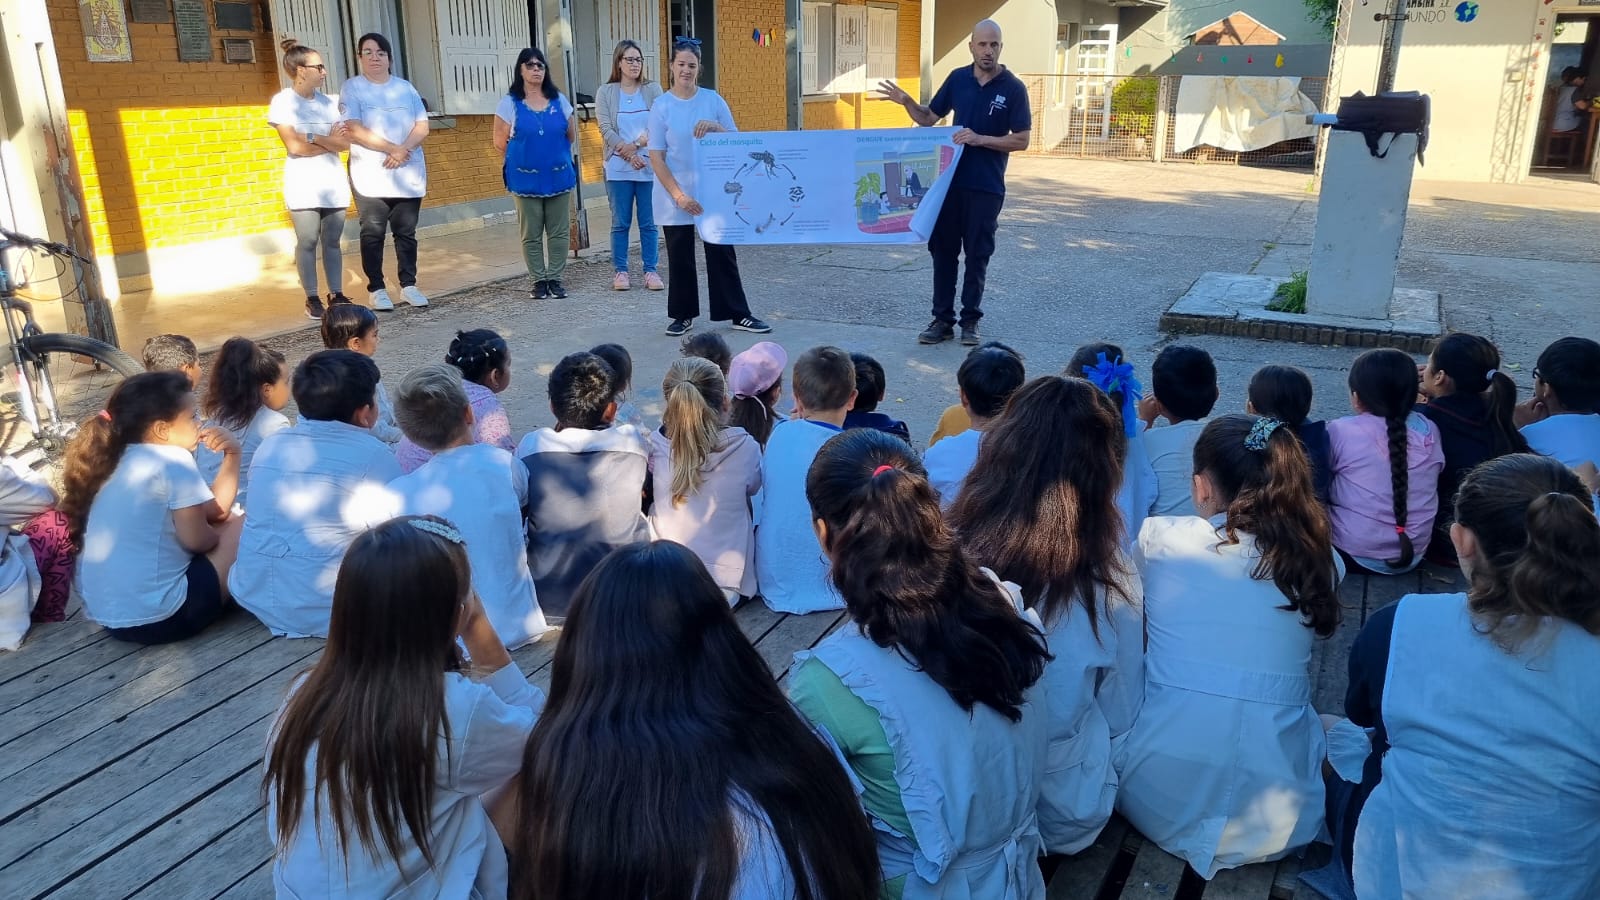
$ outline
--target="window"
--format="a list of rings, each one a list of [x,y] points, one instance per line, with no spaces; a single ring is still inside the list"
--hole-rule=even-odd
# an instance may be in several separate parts
[[[806,2],[802,4],[801,45],[802,92],[809,95],[827,93],[863,93],[872,89],[879,80],[895,78],[896,72],[897,10],[891,7],[861,6]]]

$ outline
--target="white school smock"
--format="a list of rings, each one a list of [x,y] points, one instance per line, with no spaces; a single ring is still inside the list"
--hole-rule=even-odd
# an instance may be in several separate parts
[[[520,771],[524,745],[545,702],[544,692],[529,684],[514,661],[477,683],[454,671],[444,674],[444,710],[450,729],[450,742],[439,741],[432,804],[431,848],[437,868],[430,869],[415,843],[406,846],[399,863],[378,843],[375,853],[368,853],[350,828],[348,856],[340,854],[332,816],[316,814],[310,791],[316,783],[316,752],[309,753],[305,766],[307,792],[294,841],[273,862],[273,881],[278,897],[303,898],[474,898],[478,900],[503,900],[507,895],[508,867],[506,852],[487,814],[480,796],[503,786]],[[276,803],[270,790],[267,817],[269,839],[275,842]],[[409,833],[401,822],[402,840]]]
[[[1271,581],[1250,577],[1259,559],[1252,536],[1239,534],[1241,544],[1223,544],[1222,515],[1209,520],[1193,517],[1158,517],[1145,520],[1134,559],[1143,579],[1146,634],[1145,693],[1139,717],[1116,758],[1120,780],[1117,809],[1145,836],[1210,880],[1219,870],[1279,858],[1315,839],[1324,821],[1324,789],[1320,767],[1326,754],[1324,730],[1311,701],[1310,661],[1315,636],[1296,612],[1280,609],[1286,599]],[[1343,575],[1342,566],[1330,552],[1329,569]]]
[[[696,123],[703,120],[717,121],[727,132],[737,131],[730,109],[722,97],[708,88],[700,87],[690,99],[682,99],[667,91],[654,101],[650,109],[648,123],[648,149],[652,157],[662,153],[666,165],[684,195],[704,201],[697,193],[695,162],[697,140],[693,134]],[[694,225],[695,217],[680,209],[658,179],[653,187],[653,209],[656,225]]]
[[[1195,516],[1192,496],[1193,452],[1195,443],[1207,423],[1203,420],[1190,420],[1146,429],[1138,439],[1142,441],[1145,458],[1150,465],[1156,479],[1155,500],[1148,511],[1153,516]]]
[[[266,437],[291,426],[290,420],[281,412],[262,406],[244,427],[223,429],[234,437],[240,448],[238,485],[234,505],[241,509],[246,509],[249,468],[261,443]],[[213,483],[220,471],[223,455],[209,449],[203,443],[197,447],[195,456],[200,473],[207,483]],[[222,427],[214,421],[207,420],[203,427]]]
[[[1600,638],[1569,622],[1551,619],[1513,655],[1477,631],[1464,594],[1406,596],[1396,610],[1381,708],[1390,747],[1382,761],[1382,778],[1360,813],[1354,844],[1354,884],[1361,899],[1450,898],[1454,900],[1592,900],[1600,895],[1600,688]]]
[[[805,483],[811,464],[824,443],[842,431],[831,424],[801,419],[780,422],[769,436],[763,461],[763,506],[756,532],[756,556],[759,590],[768,606],[778,612],[803,613],[843,608],[845,603],[829,579],[830,564],[816,537],[810,504],[805,495]]]
[[[1131,572],[1123,584],[1128,599],[1118,598],[1109,605],[1104,591],[1097,595],[1098,635],[1092,630],[1083,607],[1075,600],[1044,629],[1052,659],[1045,668],[1048,751],[1040,790],[1039,823],[1047,853],[1072,855],[1091,845],[1110,819],[1119,783],[1113,764],[1114,750],[1132,729],[1142,706],[1144,687],[1144,638],[1141,606],[1142,588],[1138,575]]]
[[[1127,449],[1122,480],[1116,496],[1116,502],[1123,519],[1124,529],[1123,548],[1130,550],[1136,544],[1144,521],[1157,501],[1157,478],[1141,434],[1127,438]]]
[[[963,711],[944,689],[894,649],[880,648],[851,624],[832,633],[813,650],[795,654],[795,667],[815,656],[848,690],[878,713],[895,759],[895,778],[916,847],[881,820],[873,820],[885,881],[905,876],[902,900],[1043,900],[1046,890],[1036,861],[1043,849],[1036,813],[1045,756],[1045,687],[1038,683],[1028,691],[1020,722],[1014,722],[982,703]]]
[[[1586,461],[1600,465],[1600,414],[1562,413],[1522,427],[1519,431],[1534,452],[1554,458],[1574,469]]]
[[[352,196],[344,165],[338,153],[319,153],[313,156],[287,156],[283,172],[283,197],[290,210],[328,208],[345,209],[350,205]],[[291,88],[284,88],[272,98],[268,113],[268,123],[274,126],[287,125],[303,138],[308,133],[324,136],[332,134],[334,128],[345,120],[339,109],[338,99],[316,91],[311,98],[302,97]]]
[[[241,534],[238,556],[228,578],[231,595],[276,635],[325,637],[331,613],[333,589],[345,551],[358,535],[393,516],[394,501],[386,485],[401,474],[390,448],[363,429],[340,421],[303,420],[263,440],[249,470],[253,500]]]
[[[758,589],[754,564],[755,538],[749,499],[762,487],[762,452],[759,444],[742,428],[730,426],[723,429],[720,443],[702,468],[703,478],[700,488],[677,505],[673,500],[671,486],[674,472],[670,440],[659,430],[651,432],[649,462],[652,503],[649,521],[657,539],[681,542],[700,558],[719,587],[738,596],[754,596]]]
[[[974,429],[969,429],[942,440],[925,451],[923,462],[929,483],[939,492],[941,508],[947,510],[953,505],[959,494],[965,479],[975,465],[984,432]]]
[[[427,111],[419,94],[407,80],[392,75],[382,84],[371,81],[364,75],[357,75],[343,81],[338,99],[340,110],[345,120],[359,120],[364,127],[393,144],[403,144],[417,124],[428,120]],[[406,164],[393,169],[385,168],[386,153],[365,147],[352,140],[350,151],[350,175],[356,192],[370,198],[422,198],[426,192],[426,168],[422,146],[412,149]]]
[[[175,614],[187,599],[187,570],[194,555],[180,543],[172,512],[213,501],[213,492],[201,477],[191,453],[179,447],[142,443],[127,444],[112,474],[96,494],[90,508],[77,561],[77,584],[88,618],[108,628],[127,628],[163,621]]]
[[[37,603],[42,587],[42,578],[28,537],[15,530],[57,503],[57,495],[44,476],[9,455],[0,456],[0,650],[16,650],[31,626],[30,615]]]
[[[453,523],[463,534],[475,590],[493,627],[508,648],[517,648],[549,630],[538,604],[525,546],[523,510],[527,497],[527,469],[507,451],[487,444],[472,444],[439,451],[420,468],[393,481],[389,486],[398,496],[401,515],[435,514]]]

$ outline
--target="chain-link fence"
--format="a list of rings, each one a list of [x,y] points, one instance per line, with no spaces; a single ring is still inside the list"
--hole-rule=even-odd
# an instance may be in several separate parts
[[[1181,76],[1134,75],[1130,76],[1028,75],[1022,77],[1030,92],[1033,114],[1033,142],[1027,152],[1037,155],[1131,160],[1260,165],[1313,169],[1315,162],[1316,138],[1299,138],[1243,153],[1202,145],[1177,153],[1174,127]],[[1300,77],[1298,90],[1321,109],[1327,78]]]

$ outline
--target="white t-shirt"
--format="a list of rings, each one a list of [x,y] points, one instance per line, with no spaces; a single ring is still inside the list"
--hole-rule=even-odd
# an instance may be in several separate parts
[[[983,432],[973,428],[944,439],[927,449],[924,456],[924,463],[930,484],[941,494],[941,508],[948,510],[956,500],[965,479],[975,464]]]
[[[650,105],[646,102],[642,86],[630,94],[618,86],[617,131],[623,138],[632,140],[648,133]],[[642,150],[639,155],[647,160],[643,169],[636,169],[621,157],[614,154],[609,155],[604,166],[605,180],[647,182],[653,180],[653,173],[648,161],[648,153]]]
[[[194,555],[180,544],[172,511],[201,505],[214,498],[189,452],[175,446],[138,443],[126,447],[114,471],[92,501],[78,559],[78,587],[89,618],[109,628],[126,628],[163,621],[177,612],[187,598],[186,572]]]
[[[1550,416],[1538,422],[1531,423],[1520,430],[1530,447],[1537,453],[1554,458],[1573,469],[1587,461],[1600,465],[1600,414],[1564,413]]]
[[[511,126],[511,134],[515,134],[517,98],[508,94],[500,98],[495,113],[496,117]],[[574,113],[574,108],[565,94],[558,94],[557,102],[564,115],[570,119]],[[544,112],[548,112],[547,108]]]
[[[290,427],[290,420],[282,413],[263,406],[243,428],[227,429],[239,444],[241,450],[239,475],[235,506],[241,510],[245,508],[249,469],[255,453],[264,438],[278,431]],[[219,473],[223,456],[201,444],[198,448],[195,455],[199,471],[208,484],[213,483]],[[207,420],[204,427],[217,427],[217,422]]]
[[[362,125],[391,143],[402,144],[418,122],[427,122],[427,111],[418,92],[407,80],[392,76],[381,85],[359,75],[346,80],[341,87],[339,106],[345,120],[359,120]],[[395,169],[384,168],[386,154],[352,142],[350,153],[350,174],[356,191],[364,196],[378,198],[420,198],[426,194],[426,168],[421,146],[414,149],[405,165]]]
[[[351,191],[344,167],[338,153],[321,153],[314,156],[300,157],[290,156],[286,159],[284,171],[284,198],[288,209],[347,208],[351,201]],[[329,135],[346,118],[340,113],[338,99],[316,91],[311,98],[305,98],[287,87],[274,96],[269,107],[268,121],[272,126],[288,125],[299,134]]]
[[[695,157],[696,143],[693,133],[695,124],[702,120],[715,120],[727,131],[737,131],[729,106],[715,91],[701,87],[686,101],[667,91],[653,103],[649,115],[649,149],[652,155],[663,152],[666,165],[684,194],[696,199]],[[678,208],[658,180],[652,194],[656,225],[694,225],[694,217]]]
[[[418,469],[389,483],[399,499],[401,515],[437,514],[457,525],[464,537],[473,583],[492,626],[508,648],[517,648],[548,630],[547,622],[537,602],[525,544],[523,510],[527,500],[528,469],[507,451],[488,444],[473,444],[440,451]]]
[[[1151,516],[1191,516],[1196,514],[1192,498],[1193,476],[1193,448],[1206,423],[1202,420],[1193,420],[1149,428],[1141,436],[1149,461],[1155,473],[1157,486],[1155,503],[1149,511]]]

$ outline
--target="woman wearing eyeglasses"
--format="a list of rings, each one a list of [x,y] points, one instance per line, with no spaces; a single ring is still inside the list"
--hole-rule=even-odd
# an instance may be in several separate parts
[[[394,308],[383,274],[385,232],[393,232],[401,297],[415,308],[429,305],[416,284],[417,243],[415,233],[422,199],[426,191],[426,170],[421,145],[429,133],[428,113],[419,94],[407,80],[391,75],[392,47],[382,34],[367,33],[358,40],[361,73],[343,83],[338,101],[351,137],[350,174],[355,190],[360,223],[361,260],[372,308],[383,312]]]
[[[671,88],[652,104],[649,117],[649,159],[657,180],[653,200],[665,238],[671,280],[668,289],[668,336],[678,337],[690,331],[700,310],[698,284],[694,258],[694,219],[704,211],[696,196],[694,155],[697,141],[708,133],[737,131],[727,102],[712,90],[697,86],[701,57],[700,41],[678,37],[672,48]],[[739,274],[735,251],[730,245],[703,244],[707,272],[711,321],[730,321],[733,328],[754,333],[768,333],[772,328],[750,312]]]
[[[525,264],[534,281],[533,299],[566,298],[562,280],[570,247],[571,194],[578,181],[572,151],[577,138],[577,122],[571,102],[560,92],[550,77],[547,57],[537,48],[526,48],[519,54],[508,93],[499,103],[493,125],[493,143],[504,155],[503,178],[517,206]]]
[[[288,154],[284,170],[284,196],[296,234],[296,262],[298,275],[306,297],[305,312],[310,319],[321,319],[324,309],[317,282],[317,259],[319,246],[331,304],[351,302],[342,292],[342,257],[340,239],[352,192],[339,155],[350,148],[349,134],[337,101],[320,91],[326,80],[326,68],[319,53],[291,38],[282,41],[282,67],[292,84],[272,97],[267,121],[276,128]]]
[[[655,292],[665,287],[657,271],[659,256],[659,237],[654,218],[652,199],[654,178],[647,153],[649,109],[662,92],[661,86],[649,80],[640,46],[634,40],[622,40],[613,51],[613,68],[607,83],[600,86],[596,98],[599,129],[606,146],[604,169],[612,220],[612,257],[616,269],[613,290],[629,290],[629,232],[636,208],[645,286]]]

